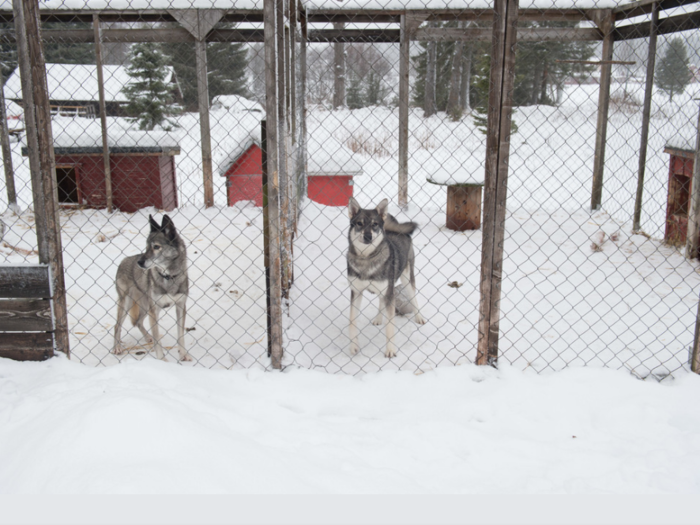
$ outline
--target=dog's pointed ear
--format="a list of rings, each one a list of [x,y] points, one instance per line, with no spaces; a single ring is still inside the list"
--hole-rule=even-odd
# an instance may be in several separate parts
[[[149,215],[149,221],[151,228],[151,233],[153,233],[161,230],[161,226],[153,219],[152,215]]]
[[[361,209],[359,203],[352,197],[351,196],[349,200],[348,209],[349,217],[352,219],[360,210]]]
[[[382,220],[386,220],[387,216],[388,201],[385,197],[379,204],[376,209],[376,210],[382,218]]]
[[[174,224],[168,215],[164,215],[161,228],[162,230],[167,236],[170,240],[174,240],[177,236],[176,229]]]

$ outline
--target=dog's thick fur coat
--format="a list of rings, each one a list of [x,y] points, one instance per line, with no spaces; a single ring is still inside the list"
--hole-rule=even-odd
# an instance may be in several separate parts
[[[184,344],[186,308],[189,284],[187,272],[187,258],[185,245],[169,216],[165,215],[160,226],[149,214],[150,231],[147,241],[147,248],[145,253],[124,258],[118,268],[116,278],[118,301],[117,321],[115,328],[113,353],[119,354],[125,351],[121,343],[121,329],[128,313],[134,325],[138,327],[148,343],[153,343],[157,358],[165,360],[158,324],[160,310],[174,305],[176,309],[177,327],[177,342],[180,361],[191,361]],[[152,336],[147,332],[143,324],[144,320],[148,314],[150,320]]]
[[[403,286],[407,293],[411,308],[405,310],[414,312],[414,321],[418,324],[426,323],[417,306],[414,265],[415,259],[411,236],[417,227],[416,222],[398,223],[395,218],[387,213],[388,202],[385,198],[375,209],[362,209],[354,198],[350,198],[349,205],[350,227],[348,235],[349,247],[347,258],[348,264],[348,277],[351,289],[350,326],[351,352],[352,356],[359,351],[358,336],[356,321],[364,290],[367,290],[379,296],[379,310],[372,323],[376,325],[382,324],[385,310],[387,317],[386,335],[387,341],[385,356],[389,358],[396,355],[396,347],[394,342],[396,305],[396,281],[400,278]]]

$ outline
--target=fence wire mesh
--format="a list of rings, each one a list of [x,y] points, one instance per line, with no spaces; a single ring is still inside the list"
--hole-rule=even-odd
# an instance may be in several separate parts
[[[401,72],[398,14],[378,8],[342,23],[315,15],[327,7],[318,2],[301,2],[296,15],[308,17],[308,43],[302,44],[302,26],[290,23],[295,66],[285,70],[290,181],[299,195],[298,220],[290,219],[293,283],[283,300],[284,364],[348,374],[394,369],[421,371],[475,361],[478,336],[487,115],[491,58],[492,10],[476,7],[421,13],[402,29],[410,33],[407,205],[399,205]],[[658,38],[640,226],[633,228],[649,43],[648,34],[615,40],[611,66],[603,55],[603,37],[588,11],[572,6],[543,15],[521,9],[515,65],[500,316],[499,359],[520,368],[541,371],[583,365],[625,368],[640,377],[664,378],[688,366],[700,290],[697,261],[684,257],[697,126],[700,46],[697,29],[685,30],[679,17],[696,11],[696,4],[661,12],[663,31]],[[213,206],[205,207],[206,140],[201,131],[196,44],[186,29],[188,21],[146,1],[99,9],[106,113],[114,212],[108,212],[94,39],[90,2],[82,12],[57,0],[50,4],[42,26],[54,139],[72,358],[89,365],[106,365],[154,354],[152,344],[127,321],[122,329],[123,354],[113,352],[118,295],[114,282],[122,259],[146,252],[151,216],[160,224],[167,213],[187,249],[186,270],[189,284],[184,343],[194,366],[233,368],[269,367],[264,246],[261,121],[265,119],[266,73],[261,4],[232,2],[229,10],[214,11],[206,47],[209,129],[211,143]],[[350,295],[347,265],[350,196],[364,208],[375,209],[385,197],[398,222],[416,221],[418,229],[413,235],[417,300],[425,325],[409,315],[396,318],[396,358],[385,358],[387,318],[378,319],[379,298],[367,292],[357,318],[360,352],[351,356],[349,331]],[[5,185],[0,196],[4,229],[0,261],[13,264],[37,261],[31,182],[24,143],[23,99],[14,40],[5,37],[0,52],[18,207],[10,207]],[[601,205],[590,211],[601,79],[607,66],[612,69]],[[166,356],[178,360],[176,308],[163,308],[159,324]],[[649,12],[617,20],[616,28],[650,21]],[[9,14],[0,27],[6,36],[15,30]],[[383,35],[360,43],[348,34]],[[330,32],[347,33],[333,41]]]

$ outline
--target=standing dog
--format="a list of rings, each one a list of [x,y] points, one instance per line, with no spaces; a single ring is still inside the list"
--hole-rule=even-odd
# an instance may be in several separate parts
[[[148,343],[154,343],[157,358],[165,360],[159,332],[158,321],[160,310],[174,305],[176,309],[179,357],[180,361],[191,361],[184,344],[186,307],[188,293],[187,258],[185,244],[178,234],[171,219],[165,214],[161,226],[149,215],[151,229],[147,241],[146,253],[125,258],[119,265],[116,278],[116,285],[118,296],[118,309],[113,352],[119,354],[124,352],[121,343],[121,329],[128,313],[131,317],[132,323],[138,327]],[[152,338],[142,324],[147,314],[150,319]]]
[[[398,223],[395,218],[387,213],[388,199],[382,200],[375,210],[362,209],[354,198],[350,198],[349,205],[350,227],[349,231],[348,270],[348,277],[351,288],[350,328],[351,354],[355,355],[359,350],[356,320],[361,303],[364,289],[379,295],[379,310],[372,324],[379,325],[383,323],[383,311],[386,310],[388,320],[386,330],[387,343],[385,355],[389,359],[397,354],[394,341],[395,293],[395,283],[400,278],[407,293],[414,313],[414,321],[418,324],[425,324],[417,306],[414,269],[414,253],[411,237],[417,226],[414,222]]]

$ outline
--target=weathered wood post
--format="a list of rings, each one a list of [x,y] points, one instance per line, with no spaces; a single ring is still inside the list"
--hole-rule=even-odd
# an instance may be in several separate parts
[[[593,11],[596,23],[603,36],[603,43],[601,65],[601,75],[599,87],[599,96],[593,174],[593,178],[591,202],[591,209],[596,210],[600,208],[602,201],[602,197],[607,131],[612,65],[614,37],[614,15],[611,9],[606,9],[597,11]]]
[[[109,146],[108,143],[108,134],[106,118],[106,107],[104,89],[104,82],[102,52],[102,42],[99,15],[93,13],[93,23],[95,46],[96,63],[98,86],[99,106],[101,126],[103,151],[103,161],[105,177],[105,186],[107,209],[108,213],[113,213],[113,197],[111,175]]]
[[[169,12],[195,39],[195,52],[198,98],[198,106],[200,118],[200,127],[204,197],[204,204],[206,208],[214,206],[213,187],[213,174],[209,112],[209,99],[207,69],[206,36],[221,19],[225,12],[215,9],[193,9],[189,10],[170,10]]]
[[[693,165],[693,172],[690,187],[691,185],[690,205],[689,207],[685,254],[686,258],[691,259],[698,257],[700,226],[700,111],[697,119],[696,144]]]
[[[278,143],[280,132],[278,120],[278,106],[277,59],[276,8],[277,0],[264,0],[264,44],[265,66],[266,102],[266,147],[265,151],[267,182],[268,245],[270,276],[270,299],[268,313],[270,319],[269,342],[269,355],[273,369],[281,369],[283,353],[282,326],[282,293],[280,250],[279,181],[279,147]]]
[[[495,5],[490,72],[485,179],[480,295],[480,314],[476,363],[480,365],[496,365],[498,356],[501,288],[509,155],[514,82],[518,11],[518,0],[495,0]]]
[[[55,326],[54,339],[56,351],[70,354],[60,224],[50,109],[45,64],[41,40],[38,0],[13,0],[13,12],[21,78],[28,151],[37,234],[39,261],[49,266],[54,302],[54,320]]]
[[[638,233],[641,229],[641,215],[643,196],[643,191],[647,153],[649,129],[652,96],[654,79],[659,13],[659,6],[657,1],[652,4],[652,18],[650,28],[647,68],[646,75],[646,80],[640,148],[638,172],[638,179],[632,231]]]
[[[334,80],[333,103],[333,109],[337,109],[344,106],[346,102],[346,72],[345,49],[345,44],[341,41],[337,41],[333,44],[334,52]],[[334,30],[339,31],[344,30],[345,23],[333,23]]]
[[[278,149],[277,168],[279,177],[280,221],[281,246],[282,296],[288,298],[291,281],[292,268],[291,247],[291,232],[289,220],[291,210],[290,193],[288,125],[288,106],[287,102],[288,92],[287,72],[289,51],[285,34],[287,18],[286,16],[287,0],[277,0],[276,20],[277,56],[277,126],[278,130],[277,145]]]
[[[15,213],[19,213],[19,208],[17,204],[17,200],[14,179],[14,172],[11,155],[12,153],[9,138],[9,131],[7,121],[6,108],[4,94],[4,82],[0,89],[0,118],[2,121],[0,128],[0,142],[2,149],[6,188],[8,205],[8,209]]]
[[[410,44],[408,27],[407,26],[407,14],[401,14],[400,25],[400,45],[399,68],[399,127],[398,152],[399,156],[398,163],[398,203],[401,208],[407,207],[408,201],[408,152],[409,130],[409,61],[410,57],[409,48]]]
[[[307,48],[308,28],[306,12],[300,2],[299,7],[300,21],[299,75],[298,80],[297,96],[298,100],[297,104],[298,112],[298,134],[299,136],[297,150],[297,179],[298,183],[297,192],[297,197],[300,202],[305,198],[307,191],[307,135],[306,112],[306,95],[307,85],[306,81],[307,67]],[[298,214],[301,208],[299,207]]]

